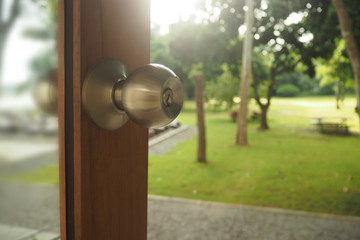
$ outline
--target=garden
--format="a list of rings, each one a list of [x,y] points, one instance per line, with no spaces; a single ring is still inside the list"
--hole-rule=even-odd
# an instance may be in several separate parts
[[[234,144],[236,125],[231,118],[229,110],[221,109],[214,111],[212,106],[206,106],[206,123],[208,164],[197,163],[196,158],[197,137],[195,136],[173,148],[170,152],[164,155],[149,155],[149,174],[148,178],[149,194],[241,204],[274,207],[324,213],[360,216],[360,148],[356,147],[360,144],[358,121],[353,112],[354,97],[350,97],[345,100],[343,110],[337,110],[332,97],[300,97],[296,98],[273,98],[273,108],[269,113],[269,124],[271,128],[266,131],[259,130],[259,120],[249,120],[248,128],[249,134],[249,147],[240,147]],[[326,117],[348,117],[351,134],[346,136],[320,134],[310,123],[311,118],[321,116]],[[58,168],[57,164],[11,178],[13,180],[58,185]],[[194,101],[186,101],[182,112],[178,118],[182,124],[193,126],[197,123]],[[250,101],[249,112],[258,110],[254,101]]]

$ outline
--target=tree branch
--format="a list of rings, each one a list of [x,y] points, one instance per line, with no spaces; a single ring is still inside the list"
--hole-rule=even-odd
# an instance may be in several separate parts
[[[255,70],[253,66],[251,66],[253,79],[253,83],[252,86],[254,90],[254,97],[259,106],[261,107],[264,105],[261,102],[260,97],[258,93],[258,91],[257,76]]]
[[[13,24],[15,20],[18,16],[20,13],[20,0],[14,0],[10,13],[9,19],[7,23],[7,24],[9,27]]]
[[[3,34],[5,36],[13,24],[20,13],[20,0],[14,0],[10,10],[10,15],[8,20],[2,21],[1,22],[3,7],[3,1],[1,1],[0,6],[0,26],[1,34]]]
[[[270,106],[270,102],[273,95],[273,89],[275,84],[276,74],[277,76],[276,70],[272,68],[271,71],[271,77],[270,77],[271,79],[270,84],[268,88],[267,101],[266,106],[268,107]]]

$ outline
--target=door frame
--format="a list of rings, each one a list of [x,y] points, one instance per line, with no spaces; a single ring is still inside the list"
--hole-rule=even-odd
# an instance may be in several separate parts
[[[149,0],[59,0],[58,15],[59,22],[58,33],[58,107],[59,127],[60,231],[62,240],[125,239],[146,239],[147,221],[147,180],[148,130],[137,125],[130,121],[115,132],[101,129],[90,120],[82,107],[81,98],[82,83],[87,72],[100,60],[106,58],[115,59],[124,63],[131,71],[140,66],[149,63],[150,55],[150,7]]]

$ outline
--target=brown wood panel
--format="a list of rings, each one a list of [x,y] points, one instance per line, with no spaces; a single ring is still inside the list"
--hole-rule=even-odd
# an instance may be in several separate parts
[[[58,115],[59,129],[58,133],[59,153],[59,180],[60,212],[61,218],[60,225],[62,240],[66,240],[66,193],[65,156],[65,123],[64,119],[65,107],[64,102],[65,104],[65,68],[64,61],[65,45],[64,24],[65,26],[64,17],[64,1],[60,0],[58,6],[58,70]]]
[[[117,131],[108,131],[100,129],[88,118],[81,104],[81,93],[82,83],[88,70],[103,58],[108,58],[120,60],[131,70],[149,62],[150,42],[150,33],[149,0],[84,0],[72,1],[64,0],[65,32],[64,42],[65,54],[63,58],[65,65],[64,69],[65,75],[65,98],[63,112],[59,109],[59,117],[65,124],[60,124],[64,129],[65,134],[64,139],[65,153],[59,156],[64,158],[65,169],[61,168],[61,176],[66,176],[66,214],[61,210],[62,223],[66,218],[66,234],[62,228],[62,239],[72,239],[81,240],[104,239],[108,240],[127,239],[146,240],[147,206],[147,171],[148,131],[130,121]],[[65,201],[63,195],[60,200]]]

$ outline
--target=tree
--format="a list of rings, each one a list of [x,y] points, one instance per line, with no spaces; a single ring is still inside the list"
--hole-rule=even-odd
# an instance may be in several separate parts
[[[237,132],[235,142],[237,145],[244,146],[248,145],[247,138],[247,120],[249,89],[249,85],[251,73],[251,64],[252,42],[253,37],[252,34],[252,30],[254,18],[254,4],[253,0],[247,0],[247,7],[248,7],[245,18],[246,18],[246,27],[247,29],[243,47],[243,55],[241,77],[241,86],[239,90],[240,94],[241,101],[239,105],[239,113],[237,119]]]
[[[208,82],[215,82],[217,77],[225,73],[222,67],[225,62],[229,68],[229,69],[233,76],[237,75],[239,71],[239,55],[241,51],[240,42],[238,39],[232,39],[225,33],[222,30],[217,22],[212,22],[208,19],[203,19],[202,23],[197,22],[195,16],[186,21],[180,21],[171,25],[167,37],[171,56],[176,63],[175,70],[176,73],[183,73],[183,76],[179,76],[185,81],[186,88],[194,86],[193,78],[189,77],[194,65],[202,62],[203,68],[203,75],[207,85]],[[189,88],[187,94],[193,93]]]
[[[9,15],[7,19],[3,16],[5,12],[4,9],[6,1],[0,1],[0,53],[0,97],[2,94],[2,75],[3,59],[4,51],[6,40],[11,29],[16,19],[20,14],[20,0],[14,0],[10,8]]]
[[[46,80],[51,81],[57,84],[57,76],[55,73],[57,70],[57,25],[57,1],[47,0],[33,0],[33,4],[36,4],[39,9],[41,9],[44,14],[42,18],[42,25],[34,27],[35,26],[28,26],[23,32],[24,37],[25,37],[40,41],[45,41],[50,43],[47,48],[41,51],[30,61],[29,65],[31,72],[30,79],[17,87],[17,91],[20,92],[26,90],[34,85],[36,82]]]
[[[334,37],[338,34],[336,30],[332,29],[334,25],[322,23],[333,23],[336,18],[332,13],[329,1],[325,0],[288,1],[278,0],[255,0],[255,21],[253,30],[254,34],[254,51],[260,54],[267,56],[270,60],[269,73],[269,78],[266,82],[262,81],[260,85],[254,66],[253,79],[254,97],[261,110],[261,122],[260,129],[266,129],[269,127],[267,121],[267,113],[270,106],[272,97],[274,94],[274,87],[277,76],[287,72],[292,72],[301,65],[306,66],[305,70],[312,78],[315,73],[312,59],[320,55],[324,56],[328,51],[329,47],[334,46]],[[238,38],[238,29],[241,29],[244,23],[244,0],[211,0],[212,11],[220,11],[218,21],[222,29],[234,38]],[[267,90],[265,96],[266,101],[261,101],[261,92],[258,88],[266,85]],[[318,34],[314,35],[312,30],[322,31],[322,35]],[[209,8],[205,6],[204,9]]]
[[[342,38],[338,43],[336,48],[333,52],[333,56],[327,61],[323,59],[318,59],[316,69],[316,76],[321,80],[320,84],[323,85],[333,84],[335,86],[336,102],[336,106],[338,110],[343,102],[344,98],[345,88],[350,87],[353,83],[351,68],[350,61],[344,52],[346,51],[345,42]]]
[[[158,63],[167,66],[175,72],[179,76],[182,81],[184,85],[186,97],[192,99],[194,98],[194,79],[189,77],[187,71],[189,69],[190,69],[187,65],[186,67],[178,61],[176,61],[170,51],[170,34],[164,35],[160,35],[160,26],[156,24],[152,26],[151,33],[151,40],[150,44],[151,48],[150,55],[150,62]]]
[[[348,14],[345,6],[343,0],[333,0],[333,3],[336,9],[338,16],[341,28],[341,32],[344,39],[347,47],[347,51],[351,61],[352,67],[354,73],[356,90],[357,105],[356,110],[360,121],[360,55],[358,45],[355,40],[353,30],[351,27]]]
[[[195,76],[195,90],[196,104],[197,114],[198,136],[198,150],[197,161],[203,163],[207,163],[206,154],[206,136],[204,115],[203,104],[203,75],[200,74]]]
[[[315,82],[313,78],[311,78],[306,74],[300,71],[296,70],[297,71],[284,73],[280,75],[276,78],[276,82],[274,87],[276,96],[280,96],[279,91],[279,90],[283,85],[288,84],[289,84],[297,88],[301,93],[305,94],[309,94],[309,93],[314,91],[315,87]]]
[[[233,75],[228,64],[224,63],[221,67],[222,71],[223,71],[221,75],[217,76],[215,81],[207,81],[205,91],[207,100],[208,99],[216,99],[221,104],[224,102],[226,102],[228,110],[232,108],[234,102],[233,101],[234,97],[238,96],[238,95],[240,84],[239,78]]]

